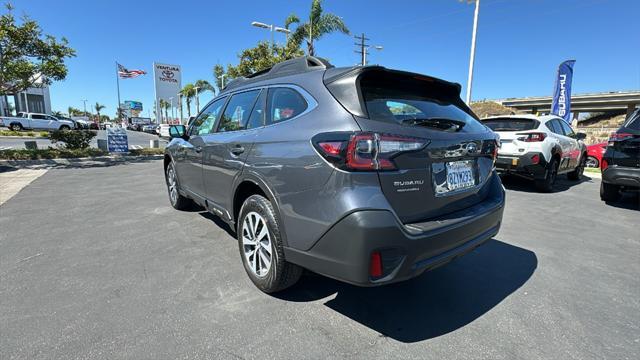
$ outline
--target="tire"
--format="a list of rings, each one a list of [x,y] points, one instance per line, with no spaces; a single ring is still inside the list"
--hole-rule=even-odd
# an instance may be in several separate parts
[[[192,200],[181,195],[179,191],[179,187],[176,173],[174,163],[170,162],[165,171],[165,177],[170,203],[174,209],[179,210],[185,210],[189,209],[194,205]]]
[[[608,202],[615,202],[619,200],[621,196],[619,186],[602,182],[601,183],[600,192],[600,196],[601,200]]]
[[[567,173],[567,178],[570,180],[575,181],[579,181],[584,172],[584,169],[586,165],[586,156],[583,155],[581,158],[580,163],[574,170],[574,171]]]
[[[70,127],[66,125],[61,125],[63,126],[60,126],[59,130],[64,131],[70,130],[71,129]]]
[[[600,166],[598,159],[592,156],[588,156],[586,162],[585,161],[585,166],[589,168],[599,168],[599,164]]]
[[[241,259],[246,272],[253,283],[262,291],[266,293],[274,293],[285,289],[295,284],[299,279],[302,273],[302,268],[285,260],[281,233],[274,209],[270,201],[261,195],[251,195],[242,206],[236,231]]]
[[[9,125],[9,129],[13,131],[20,131],[24,130],[23,126],[19,123],[13,123]]]
[[[543,179],[535,180],[535,185],[538,191],[543,192],[552,192],[555,181],[557,177],[557,173],[559,164],[557,159],[553,158],[551,162],[549,163],[548,168],[545,174],[545,178]]]

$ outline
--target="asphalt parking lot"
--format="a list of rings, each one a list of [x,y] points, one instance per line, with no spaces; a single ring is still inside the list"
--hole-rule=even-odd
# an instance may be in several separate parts
[[[640,250],[638,198],[627,196],[621,204],[609,205],[598,200],[599,180],[586,178],[578,184],[562,179],[553,194],[537,194],[529,184],[517,178],[506,178],[507,200],[503,226],[496,238],[462,258],[411,281],[380,288],[359,288],[307,273],[296,287],[272,297],[257,290],[244,273],[236,242],[226,225],[206,212],[176,212],[169,205],[163,181],[161,160],[150,160],[121,165],[49,170],[0,207],[0,359],[68,359],[289,358],[414,358],[505,359],[524,358],[585,359],[592,358],[637,359],[640,353]]]

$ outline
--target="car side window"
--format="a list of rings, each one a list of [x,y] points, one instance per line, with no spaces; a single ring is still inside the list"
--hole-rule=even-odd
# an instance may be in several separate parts
[[[557,120],[554,119],[554,120],[547,121],[545,125],[554,133],[556,134],[563,135],[563,134],[559,125],[558,123],[557,125]]]
[[[249,118],[246,128],[248,129],[260,127],[264,125],[265,110],[267,93],[267,89],[261,90],[261,92],[256,102]]]
[[[43,115],[37,114],[32,114],[31,118],[34,119],[45,119],[47,118]]]
[[[557,120],[560,124],[563,130],[564,135],[569,137],[573,137],[575,135],[571,127],[563,120]]]
[[[48,120],[52,120],[56,121],[58,119],[52,116],[46,116],[47,121]]]
[[[192,123],[189,129],[189,136],[201,135],[205,135],[210,133],[221,110],[226,100],[226,97],[217,100],[212,103],[203,110],[196,118]]]
[[[302,113],[307,109],[308,105],[304,98],[296,91],[294,89],[282,87],[277,87],[275,88],[270,88],[268,92],[267,105],[268,115],[267,113],[266,124],[269,125],[290,119]]]
[[[228,103],[219,123],[217,132],[224,132],[240,130],[245,130],[251,111],[260,92],[259,89],[239,93],[232,96]]]

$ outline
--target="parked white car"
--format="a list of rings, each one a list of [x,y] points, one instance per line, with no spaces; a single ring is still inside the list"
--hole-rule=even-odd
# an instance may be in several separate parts
[[[158,136],[162,138],[168,138],[170,137],[169,130],[172,125],[170,124],[160,124],[158,127]]]
[[[62,120],[50,115],[38,113],[33,113],[19,112],[16,117],[0,117],[3,126],[5,126],[12,130],[58,130],[70,130],[75,128],[74,122],[69,120]]]
[[[499,135],[501,144],[496,161],[496,169],[500,172],[517,174],[534,180],[538,190],[546,192],[552,191],[557,175],[566,173],[570,180],[579,180],[583,172],[587,155],[587,149],[582,140],[587,136],[583,133],[577,133],[560,117],[549,115],[545,116],[525,115],[507,115],[491,117],[482,120],[483,124],[490,128]]]

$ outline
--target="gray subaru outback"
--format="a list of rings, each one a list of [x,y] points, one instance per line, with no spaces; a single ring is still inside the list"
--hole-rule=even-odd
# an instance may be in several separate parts
[[[296,283],[305,269],[359,286],[376,286],[409,279],[461,256],[495,236],[501,225],[505,194],[494,167],[497,150],[496,135],[481,123],[460,97],[460,85],[424,75],[374,66],[337,68],[320,58],[302,57],[277,64],[271,68],[231,82],[187,127],[181,125],[170,127],[171,143],[166,147],[164,166],[170,202],[175,209],[186,209],[195,203],[220,217],[236,231],[241,259],[248,276],[259,289],[269,293],[282,290]]]

